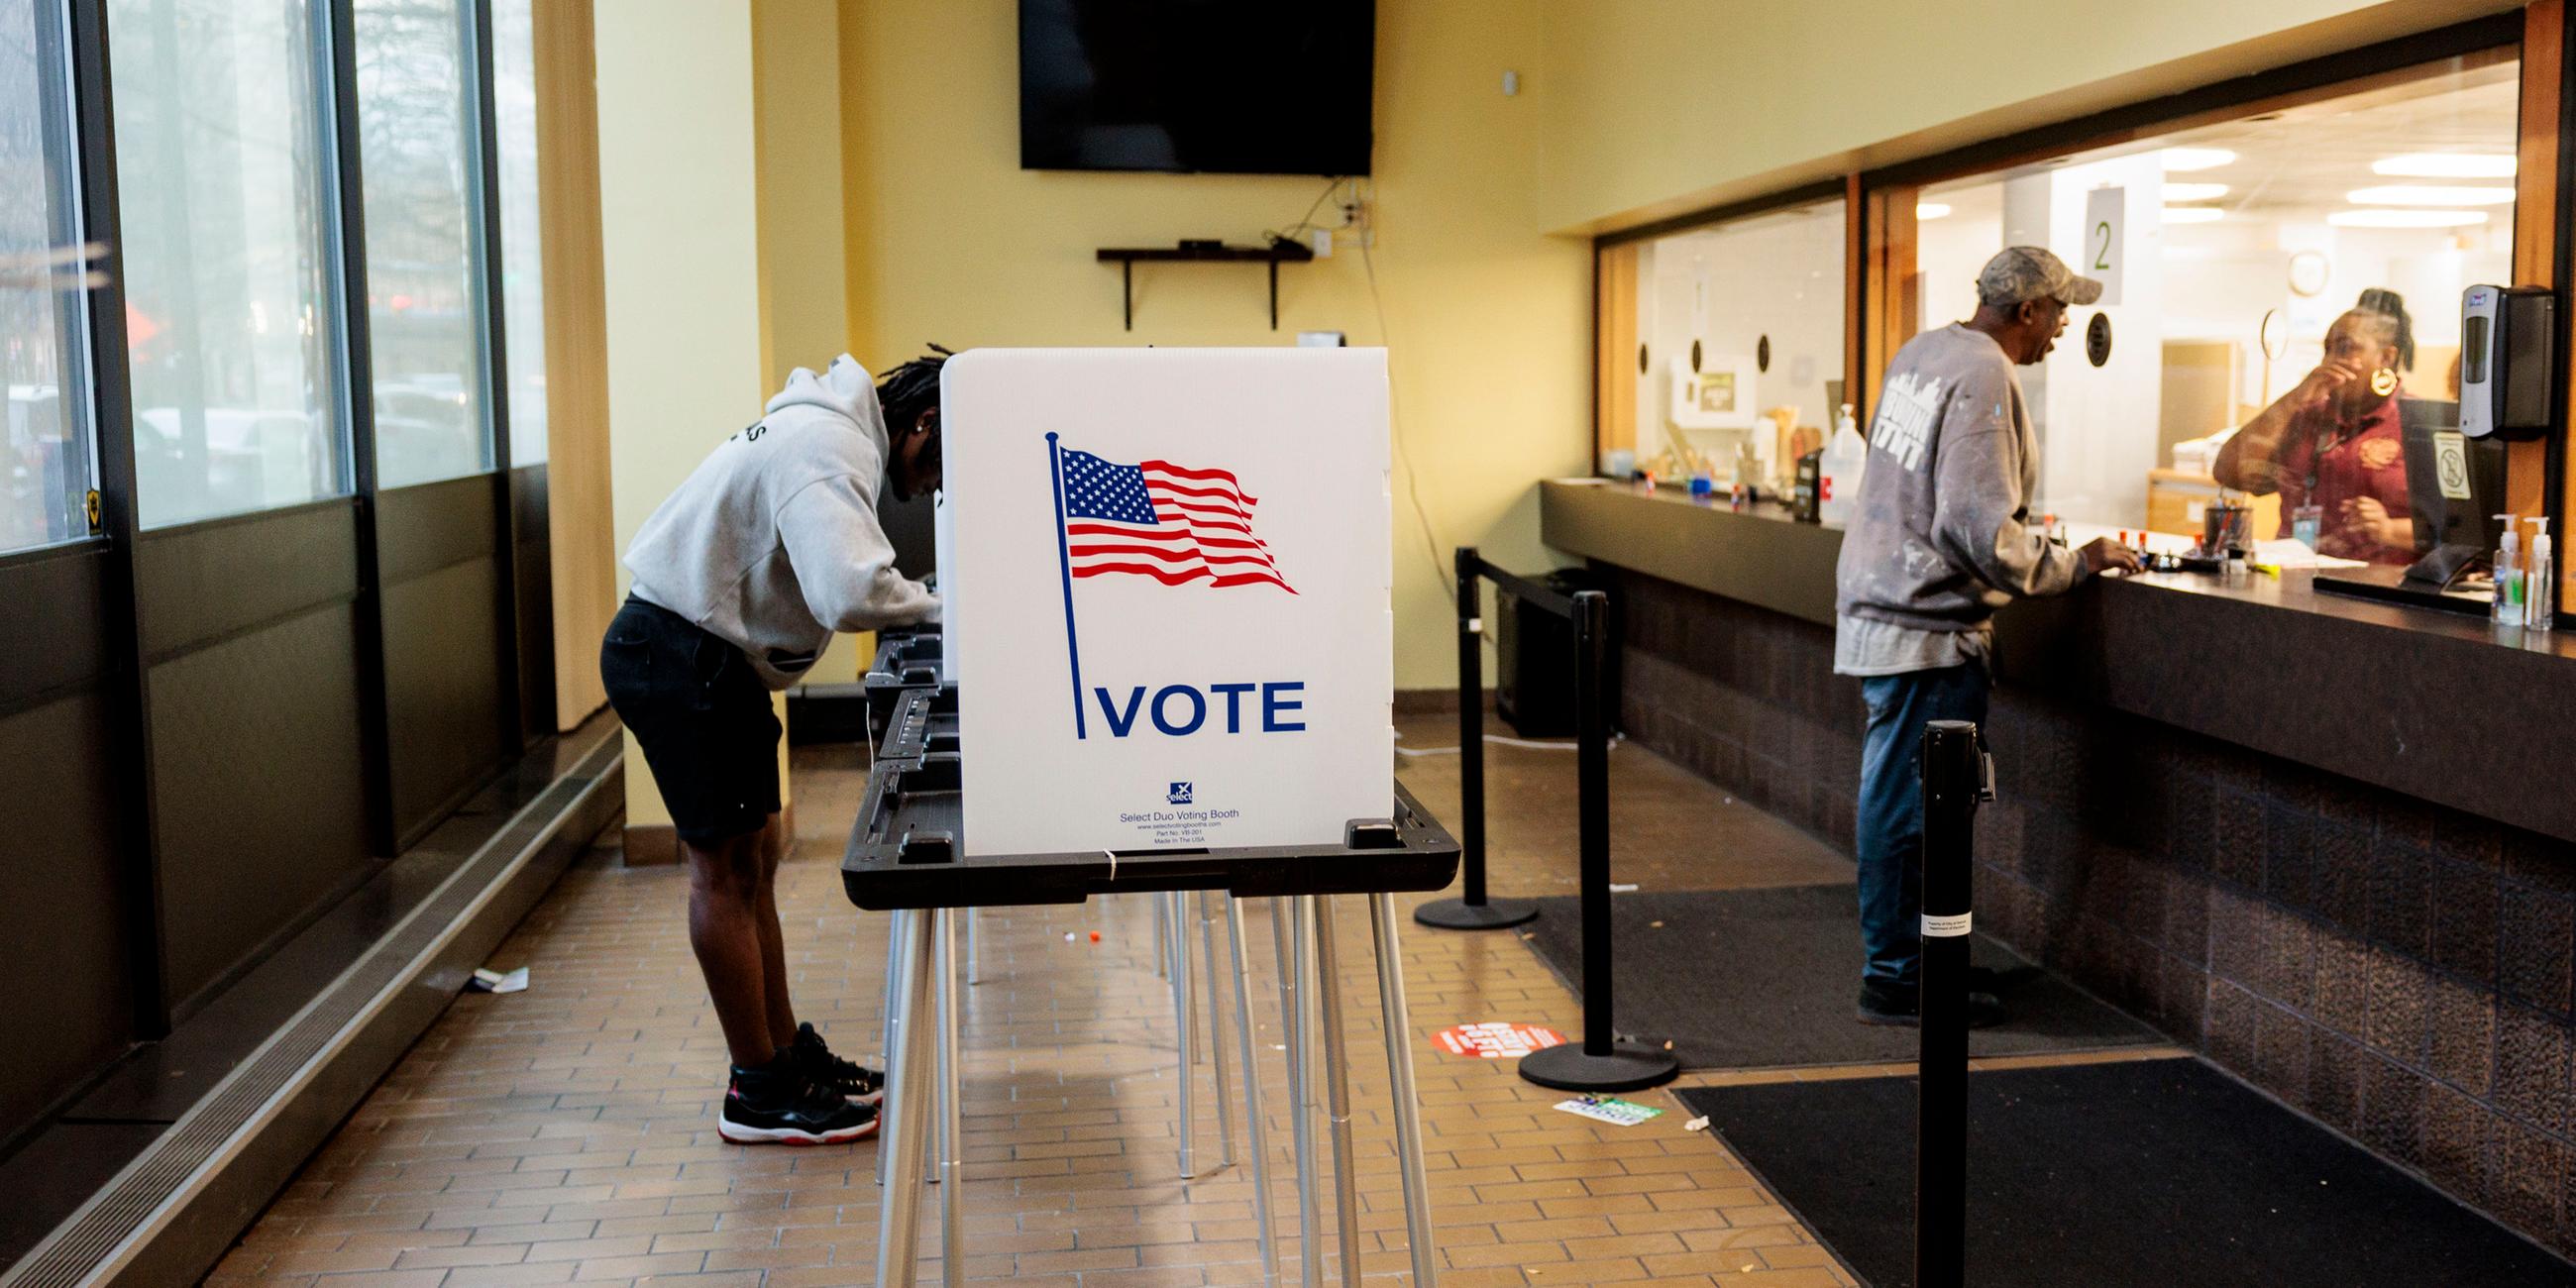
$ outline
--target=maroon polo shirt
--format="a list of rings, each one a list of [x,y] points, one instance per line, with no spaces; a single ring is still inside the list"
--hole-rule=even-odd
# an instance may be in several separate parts
[[[2405,519],[2412,515],[2398,404],[2400,392],[2349,418],[2331,402],[2304,409],[2293,418],[2274,463],[2281,506],[2280,534],[2291,533],[2293,509],[2308,503],[2321,507],[2319,554],[2403,567],[2416,561],[2414,545],[2382,546],[2341,513],[2346,499],[2376,498],[2392,518]]]

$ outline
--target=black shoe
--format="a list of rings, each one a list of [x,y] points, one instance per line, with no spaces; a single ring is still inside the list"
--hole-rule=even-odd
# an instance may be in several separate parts
[[[883,1094],[883,1079],[880,1073],[834,1055],[810,1023],[801,1023],[789,1049],[800,1068],[809,1079],[847,1098],[869,1104],[880,1104]]]
[[[796,1052],[783,1048],[767,1066],[755,1069],[737,1065],[732,1067],[730,1084],[720,1112],[719,1128],[722,1139],[739,1144],[779,1143],[795,1145],[839,1144],[874,1134],[879,1124],[876,1106],[849,1101],[830,1088],[817,1084],[801,1070]]]
[[[1911,984],[1895,984],[1873,979],[1864,979],[1859,996],[1856,1017],[1864,1024],[1887,1026],[1920,1027],[1919,987]],[[1992,994],[1972,991],[1967,996],[1968,1021],[1971,1028],[1991,1027],[2008,1018],[2000,1002]]]

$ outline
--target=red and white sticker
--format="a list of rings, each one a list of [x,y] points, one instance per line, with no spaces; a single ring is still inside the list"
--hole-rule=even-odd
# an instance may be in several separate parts
[[[1490,1059],[1515,1059],[1536,1051],[1562,1044],[1565,1038],[1553,1030],[1533,1025],[1510,1022],[1484,1022],[1453,1026],[1435,1033],[1434,1040],[1442,1049],[1455,1056]]]

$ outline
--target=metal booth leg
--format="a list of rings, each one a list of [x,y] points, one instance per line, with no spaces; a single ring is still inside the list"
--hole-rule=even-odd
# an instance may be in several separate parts
[[[935,1077],[934,1023],[928,1023],[933,1004],[931,912],[917,909],[896,914],[904,923],[905,950],[898,965],[899,1005],[912,1021],[902,1027],[900,1044],[888,1054],[888,1083],[879,1150],[890,1159],[881,1203],[877,1282],[880,1288],[910,1288],[915,1283],[919,1215],[930,1140],[931,1083]]]
[[[882,1001],[882,1033],[881,1058],[883,1071],[889,1080],[901,1043],[904,1000],[908,995],[903,984],[904,968],[909,959],[906,955],[906,937],[912,923],[909,911],[889,912],[887,969]],[[881,1188],[885,1184],[890,1155],[882,1129],[874,1177]],[[892,1109],[890,1080],[886,1096],[881,1098],[881,1113]]]
[[[1157,972],[1159,977],[1169,978],[1169,947],[1171,935],[1170,910],[1167,895],[1156,893],[1146,896],[1153,901],[1155,924],[1155,941],[1157,948]]]
[[[935,968],[938,987],[937,1008],[939,1151],[938,1178],[941,1190],[942,1239],[941,1250],[944,1288],[964,1288],[962,1224],[962,1109],[960,1099],[958,988],[955,955],[955,911],[942,909],[935,913]]]
[[[1352,1136],[1349,1078],[1331,897],[1313,898],[1316,979],[1312,982],[1321,1014],[1322,1041],[1337,1210],[1337,1228],[1343,1288],[1359,1288],[1362,1278]]]
[[[1389,1092],[1394,1115],[1397,1155],[1402,1181],[1414,1288],[1436,1288],[1436,1270],[1412,1047],[1412,1036],[1392,895],[1382,892],[1368,896],[1389,1068]]]
[[[1313,1090],[1310,949],[1308,897],[1299,896],[1283,901],[1274,899],[1274,909],[1282,918],[1290,945],[1282,973],[1290,1073],[1294,1154],[1300,1219],[1300,1288],[1317,1288],[1321,1277],[1318,1207],[1315,1191],[1316,1160],[1313,1127]]]
[[[1195,1177],[1193,1092],[1194,1088],[1192,985],[1187,936],[1184,932],[1179,892],[1169,892],[1158,896],[1158,907],[1165,909],[1163,923],[1171,932],[1166,942],[1170,951],[1167,959],[1176,1019],[1176,1077],[1179,1140],[1178,1165],[1180,1179],[1187,1180]]]
[[[1258,1246],[1263,1264],[1265,1288],[1278,1288],[1278,1266],[1276,1257],[1265,1124],[1259,1070],[1250,1023],[1248,969],[1240,900],[1221,895],[1226,908],[1237,1021],[1237,1033],[1248,1131],[1246,1143],[1252,1161],[1255,1215]]]
[[[1228,1054],[1226,1049],[1223,1011],[1226,993],[1220,982],[1220,959],[1217,955],[1208,892],[1199,891],[1190,896],[1195,901],[1201,935],[1206,976],[1205,1010],[1207,1027],[1206,1034],[1211,1055],[1214,1093],[1220,1129],[1220,1167],[1231,1167],[1236,1161]]]
[[[965,938],[966,982],[970,985],[979,985],[982,980],[980,968],[980,909],[970,908],[965,910]]]

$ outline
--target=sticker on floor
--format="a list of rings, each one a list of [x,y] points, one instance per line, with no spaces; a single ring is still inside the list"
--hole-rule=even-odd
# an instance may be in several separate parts
[[[1664,1110],[1608,1096],[1584,1096],[1557,1103],[1554,1109],[1620,1126],[1633,1126],[1663,1115]]]
[[[1458,1025],[1440,1031],[1434,1035],[1435,1042],[1453,1056],[1489,1059],[1517,1059],[1532,1052],[1563,1044],[1564,1038],[1553,1030],[1538,1026],[1512,1022],[1484,1022]]]

